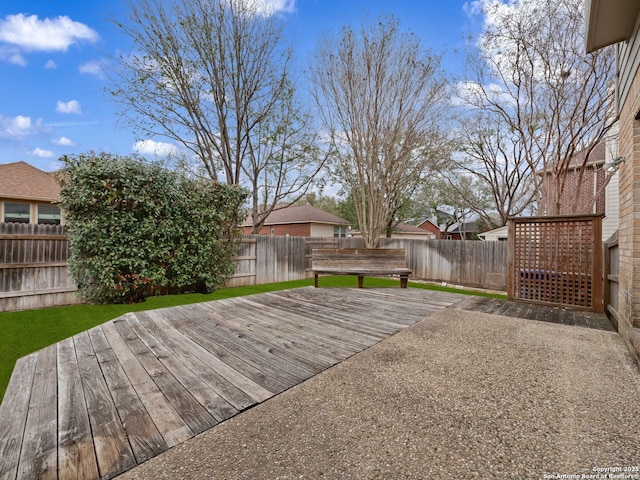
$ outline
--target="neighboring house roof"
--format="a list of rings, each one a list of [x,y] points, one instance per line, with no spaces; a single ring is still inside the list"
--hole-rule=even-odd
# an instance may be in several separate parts
[[[9,199],[54,202],[58,200],[60,190],[60,186],[58,182],[52,175],[21,161],[12,163],[0,164],[0,197]]]
[[[444,232],[450,234],[455,233],[460,234],[463,232],[466,234],[472,234],[477,232],[478,226],[478,221],[471,221],[461,224],[463,225],[456,225],[454,229],[448,232]]]
[[[311,223],[316,223],[336,225],[350,225],[349,221],[335,215],[331,214],[311,205],[293,205],[273,211],[266,218],[264,225],[290,224]],[[242,226],[252,226],[252,221],[250,213]]]
[[[601,140],[592,150],[587,161],[586,165],[593,165],[604,164],[606,159],[606,142]],[[584,149],[576,154],[570,161],[569,168],[576,168],[581,167],[584,161],[587,154],[588,149]]]
[[[424,219],[418,223],[418,227],[425,224],[430,224],[437,229],[439,229],[437,222],[430,219]]]
[[[433,235],[433,233],[427,230],[408,224],[400,222],[393,226],[393,231],[401,232],[406,233],[426,235]]]
[[[602,141],[596,145],[590,153],[585,166],[602,165],[606,162],[606,141]],[[571,158],[568,166],[568,170],[576,170],[582,167],[588,151],[588,149],[584,149],[577,153]],[[537,173],[542,174],[545,170],[542,170]],[[549,165],[546,170],[551,170],[550,169],[551,165]]]

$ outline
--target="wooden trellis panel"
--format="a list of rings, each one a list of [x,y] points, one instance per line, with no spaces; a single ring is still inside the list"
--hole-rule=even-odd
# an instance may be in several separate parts
[[[587,309],[597,312],[603,312],[602,299],[603,290],[602,273],[603,263],[602,250],[601,215],[580,215],[574,216],[514,218],[509,220],[509,266],[508,299],[561,306],[567,306]]]

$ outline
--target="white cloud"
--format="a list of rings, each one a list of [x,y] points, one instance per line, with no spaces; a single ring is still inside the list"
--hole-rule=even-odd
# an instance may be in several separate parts
[[[502,87],[496,83],[490,83],[483,85],[473,81],[462,81],[457,83],[454,94],[451,99],[452,106],[475,106],[482,105],[485,97],[490,99],[493,102],[504,104],[512,104],[514,100],[512,96]]]
[[[463,4],[463,10],[469,17],[473,17],[482,14],[482,0],[474,0],[472,1],[468,1]]]
[[[72,20],[66,16],[59,16],[53,19],[47,18],[40,20],[36,15],[26,16],[22,14],[8,15],[0,22],[0,41],[8,44],[17,46],[24,51],[65,51],[72,45],[84,40],[94,43],[99,39],[98,33],[84,24]]]
[[[80,65],[79,70],[82,73],[93,75],[97,77],[102,79],[106,78],[106,76],[103,67],[103,62],[97,61],[90,61]]]
[[[53,60],[49,60],[45,63],[44,68],[47,69],[55,69],[57,68],[57,64]]]
[[[57,101],[56,111],[59,113],[68,114],[78,114],[78,115],[82,113],[80,103],[76,100],[72,100],[67,102]]]
[[[20,66],[26,66],[27,62],[18,49],[14,47],[4,46],[0,46],[0,60],[5,61]]]
[[[52,143],[59,146],[74,146],[77,144],[70,139],[66,137],[63,136],[58,139],[56,139],[52,140]]]
[[[172,144],[163,142],[158,142],[151,140],[141,140],[143,141],[138,141],[132,146],[132,150],[137,153],[144,155],[151,155],[159,157],[174,157],[178,155],[179,151],[178,147]]]
[[[261,0],[257,3],[264,4],[268,10],[276,13],[278,12],[291,13],[295,11],[296,4],[296,0]]]
[[[296,0],[245,0],[245,4],[251,11],[263,16],[270,16],[279,13],[291,13],[295,11],[296,7]]]
[[[15,139],[22,139],[29,135],[37,133],[40,129],[42,125],[41,118],[34,122],[33,122],[30,117],[21,115],[14,117],[6,117],[0,116],[0,136]]]
[[[52,151],[39,148],[35,148],[31,153],[30,151],[31,155],[43,158],[51,158],[55,156],[55,155]]]

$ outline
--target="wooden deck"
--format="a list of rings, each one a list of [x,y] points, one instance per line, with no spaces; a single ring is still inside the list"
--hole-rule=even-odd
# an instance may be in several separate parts
[[[472,296],[468,296],[456,305],[456,308],[493,314],[573,326],[611,331],[616,331],[604,313],[595,313],[591,311],[555,307],[531,303],[509,301]]]
[[[306,288],[125,315],[18,360],[0,409],[0,479],[62,478],[111,478],[308,378],[439,310],[459,301],[462,296],[415,289],[321,289]]]

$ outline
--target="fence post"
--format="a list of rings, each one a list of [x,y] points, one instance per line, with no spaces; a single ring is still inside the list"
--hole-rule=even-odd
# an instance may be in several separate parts
[[[507,297],[510,301],[514,299],[515,271],[514,257],[515,247],[515,220],[512,218],[508,218],[508,252],[507,259],[508,257],[507,274]]]
[[[594,282],[593,289],[592,300],[594,312],[598,313],[602,313],[604,310],[603,285],[603,253],[602,230],[602,216],[596,216],[593,220],[594,252],[594,262],[593,269],[594,269],[592,277]]]

